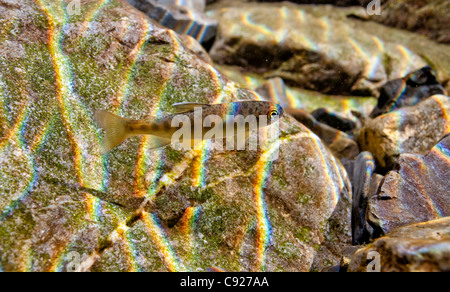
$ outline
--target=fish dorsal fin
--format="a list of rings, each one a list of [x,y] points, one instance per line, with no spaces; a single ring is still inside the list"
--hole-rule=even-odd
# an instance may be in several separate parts
[[[210,104],[202,103],[183,102],[181,103],[177,103],[172,105],[175,109],[177,114],[178,113],[183,113],[193,111],[197,107],[207,107],[211,106]]]

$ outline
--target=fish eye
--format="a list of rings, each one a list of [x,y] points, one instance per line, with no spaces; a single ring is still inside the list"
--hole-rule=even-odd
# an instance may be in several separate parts
[[[269,112],[268,117],[268,119],[271,120],[277,117],[279,114],[278,110],[274,109],[273,109]]]

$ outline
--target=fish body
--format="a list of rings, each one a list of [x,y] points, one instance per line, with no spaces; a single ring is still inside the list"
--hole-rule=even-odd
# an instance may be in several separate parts
[[[120,117],[105,111],[96,111],[94,115],[98,125],[105,130],[104,142],[102,147],[104,152],[108,152],[128,138],[141,135],[152,135],[150,148],[153,149],[162,147],[171,144],[173,136],[181,131],[187,129],[188,133],[184,132],[183,138],[188,137],[189,142],[192,146],[204,140],[212,139],[207,135],[216,127],[221,128],[213,138],[222,138],[244,134],[246,135],[252,129],[252,125],[257,128],[265,127],[277,120],[283,115],[284,111],[282,107],[275,103],[263,101],[242,101],[220,104],[181,103],[173,105],[177,112],[160,118],[148,117],[141,120],[133,120]]]

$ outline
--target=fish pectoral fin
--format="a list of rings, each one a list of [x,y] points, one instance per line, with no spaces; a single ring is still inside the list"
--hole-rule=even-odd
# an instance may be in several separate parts
[[[197,107],[208,107],[212,105],[204,103],[198,103],[184,102],[182,103],[177,103],[172,105],[175,109],[177,114],[178,113],[183,113],[193,111]]]
[[[164,138],[152,135],[147,135],[147,137],[146,141],[148,145],[148,149],[156,149],[164,147],[171,144],[172,142],[172,140],[167,138]]]

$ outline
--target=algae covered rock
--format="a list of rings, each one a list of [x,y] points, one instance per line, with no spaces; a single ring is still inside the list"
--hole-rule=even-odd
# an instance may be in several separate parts
[[[217,152],[206,144],[202,150],[181,152],[170,147],[150,152],[145,136],[130,139],[107,155],[102,155],[100,148],[102,136],[93,119],[93,110],[102,109],[135,119],[151,114],[158,116],[174,111],[173,103],[187,101],[214,103],[260,98],[253,91],[240,88],[188,50],[176,33],[160,27],[124,1],[84,0],[78,13],[71,13],[70,1],[27,0],[0,7],[0,122],[0,271],[203,271],[214,265],[230,271],[305,271],[339,263],[339,248],[350,241],[350,184],[344,169],[317,137],[289,116],[280,121],[281,138],[264,152],[248,151]],[[278,159],[266,159],[275,153]]]

